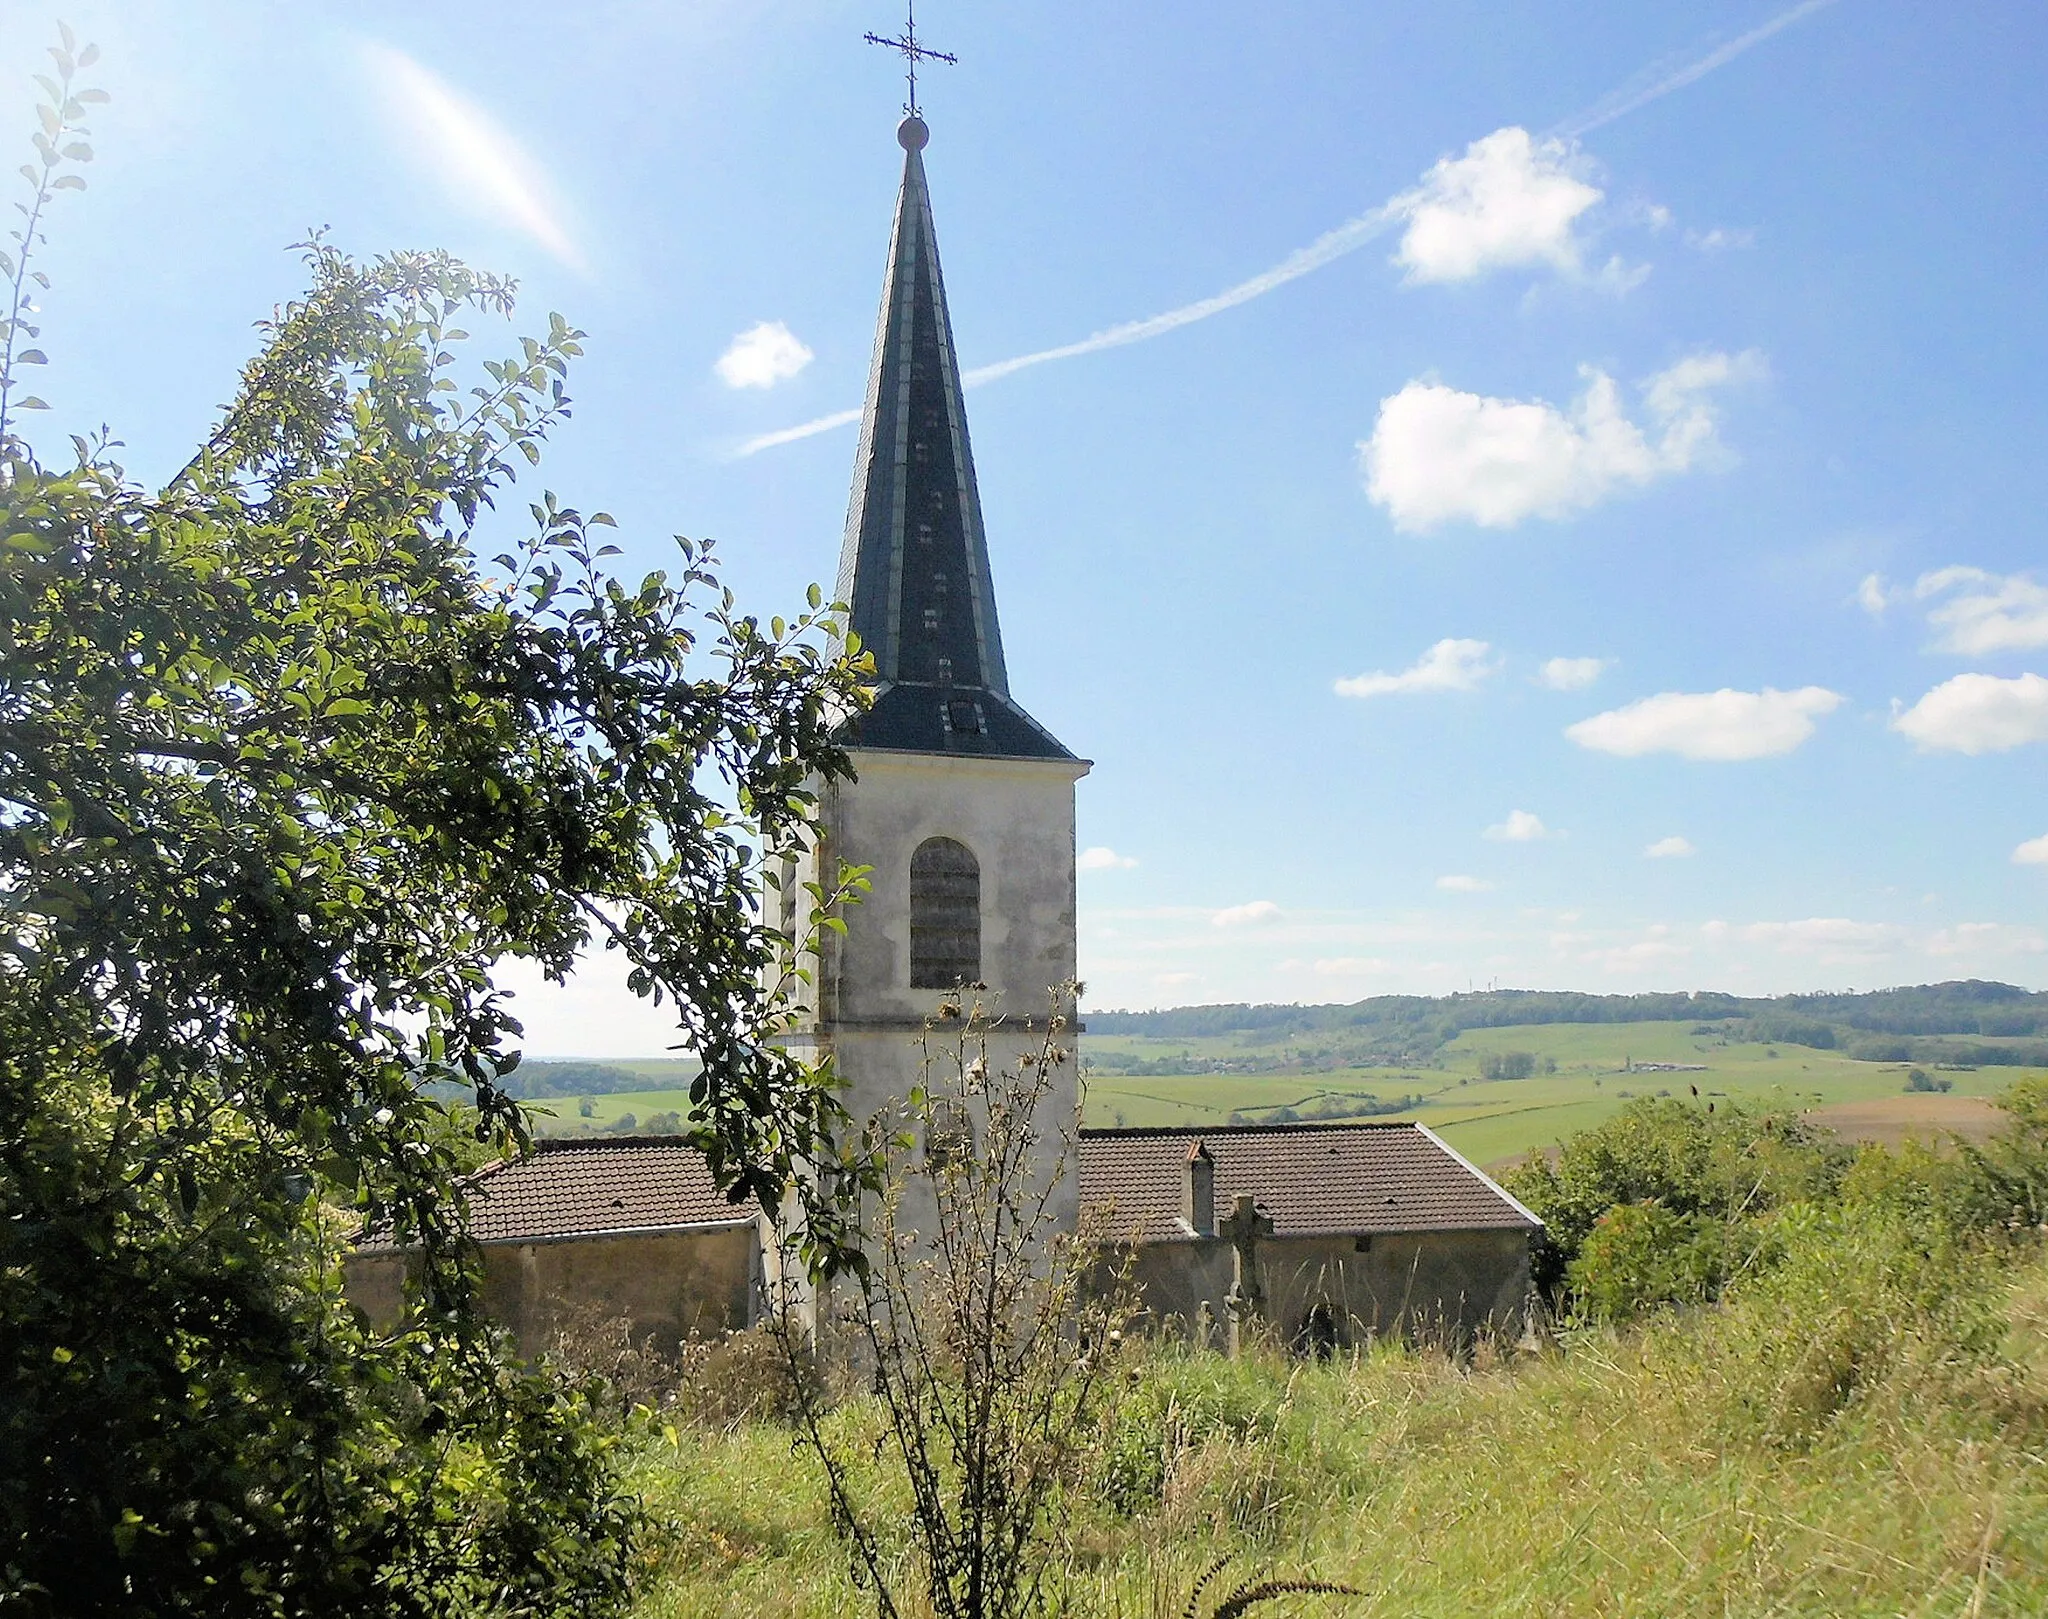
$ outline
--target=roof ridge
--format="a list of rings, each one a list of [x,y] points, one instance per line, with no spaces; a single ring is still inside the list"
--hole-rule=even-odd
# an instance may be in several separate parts
[[[541,1153],[612,1148],[642,1148],[656,1146],[693,1147],[691,1137],[679,1133],[649,1134],[633,1133],[607,1137],[585,1136],[541,1136],[533,1138],[536,1152]]]
[[[1138,1126],[1082,1127],[1078,1134],[1084,1138],[1164,1138],[1180,1136],[1287,1134],[1299,1135],[1337,1131],[1382,1131],[1427,1129],[1422,1120],[1415,1119],[1366,1118],[1353,1120],[1323,1120],[1294,1123],[1252,1123],[1174,1126]]]

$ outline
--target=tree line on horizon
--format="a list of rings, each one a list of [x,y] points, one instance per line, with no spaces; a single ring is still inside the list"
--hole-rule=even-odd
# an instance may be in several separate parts
[[[1092,1034],[1192,1039],[1246,1033],[1268,1041],[1312,1035],[1368,1036],[1375,1051],[1394,1061],[1413,1061],[1471,1029],[1557,1023],[1695,1022],[1704,1031],[1731,1039],[1802,1045],[1877,1061],[1950,1061],[1987,1065],[2048,1063],[2048,1048],[1961,1045],[1931,1050],[1912,1043],[1913,1037],[2048,1038],[2048,994],[1979,979],[1872,991],[1745,997],[1719,992],[1667,992],[1615,995],[1555,991],[1497,990],[1443,996],[1378,996],[1356,1002],[1307,1005],[1230,1003],[1145,1011],[1089,1010],[1085,1021]]]

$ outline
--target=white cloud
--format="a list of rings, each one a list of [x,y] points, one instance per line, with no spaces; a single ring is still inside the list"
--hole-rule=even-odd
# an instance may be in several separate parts
[[[1585,953],[1581,959],[1615,972],[1663,964],[1692,955],[1691,946],[1670,939],[1668,925],[1656,924],[1644,930],[1645,936],[1630,943],[1595,949]]]
[[[1650,413],[1667,426],[1667,439],[1676,434],[1687,459],[1678,467],[1681,471],[1699,445],[1712,437],[1715,422],[1701,395],[1710,389],[1756,378],[1765,370],[1760,352],[1752,350],[1735,355],[1720,351],[1705,351],[1685,358],[1647,380],[1642,387]]]
[[[1438,889],[1450,892],[1475,893],[1490,891],[1495,885],[1490,881],[1466,874],[1450,874],[1436,878],[1435,885]]]
[[[1939,957],[1987,954],[2036,954],[2048,949],[2048,940],[2036,929],[1992,922],[1965,922],[1936,932],[1927,939],[1924,947],[1927,954]]]
[[[1510,811],[1504,822],[1486,827],[1482,835],[1489,840],[1519,842],[1543,840],[1563,835],[1547,827],[1536,814],[1520,809]]]
[[[1699,251],[1710,253],[1753,247],[1755,240],[1755,230],[1744,228],[1713,227],[1705,231],[1688,229],[1682,237],[1687,246]]]
[[[1216,911],[1211,918],[1213,925],[1227,928],[1261,923],[1276,919],[1280,914],[1280,908],[1271,900],[1257,900]]]
[[[2048,679],[2030,672],[2008,680],[1976,672],[1956,676],[1929,691],[1911,707],[1895,714],[1891,726],[1925,750],[1955,751],[1971,755],[2008,750],[2030,742],[2048,741]]]
[[[1313,971],[1323,976],[1348,977],[1376,975],[1388,971],[1391,964],[1382,958],[1339,957],[1335,958],[1319,958],[1313,962]]]
[[[1924,574],[1913,586],[1916,599],[1947,598],[1928,612],[1929,621],[1940,633],[1938,649],[1969,657],[2048,646],[2048,588],[2024,574],[1998,575],[1973,567],[1955,566]]]
[[[813,353],[782,321],[761,322],[736,335],[713,367],[726,386],[737,389],[766,389],[801,372],[812,361]]]
[[[1168,989],[1181,987],[1196,981],[1199,975],[1191,971],[1172,971],[1153,975],[1152,983],[1159,988]]]
[[[1462,157],[1442,159],[1426,172],[1419,187],[1392,199],[1388,208],[1408,223],[1393,261],[1405,268],[1409,282],[1467,281],[1489,270],[1547,263],[1562,274],[1575,275],[1581,271],[1581,246],[1573,234],[1574,223],[1604,195],[1582,177],[1583,163],[1566,144],[1555,140],[1535,141],[1524,128],[1506,127],[1470,144]]]
[[[1499,667],[1489,660],[1490,644],[1480,640],[1448,638],[1436,642],[1409,668],[1397,673],[1379,672],[1338,679],[1333,688],[1339,696],[1363,699],[1381,695],[1474,690]]]
[[[2048,833],[2023,842],[2014,849],[2011,858],[2014,863],[2048,866]]]
[[[358,53],[382,100],[399,148],[409,160],[428,169],[449,200],[475,216],[519,230],[571,269],[588,272],[587,260],[562,225],[560,205],[542,168],[495,118],[404,52],[379,42],[363,41]]]
[[[1909,589],[1892,587],[1881,574],[1871,573],[1859,585],[1855,600],[1873,616],[1882,616],[1889,607],[1905,602],[1936,602],[1926,610],[1929,623],[1937,632],[1934,650],[1974,657],[2048,646],[2048,588],[2025,573],[2002,575],[1972,566],[1951,566],[1922,574]]]
[[[2001,958],[2048,953],[2048,939],[2038,927],[1997,922],[1963,922],[1925,932],[1895,923],[1833,917],[1808,918],[1734,925],[1718,920],[1703,925],[1699,934],[1711,945],[1722,947],[1747,945],[1769,950],[1781,956],[1867,971],[1892,972],[1990,973]],[[1920,967],[1911,965],[1915,957],[1923,958]]]
[[[1104,846],[1095,846],[1082,851],[1077,859],[1077,868],[1082,871],[1135,868],[1139,863],[1136,858],[1121,855],[1111,848]]]
[[[1792,691],[1745,692],[1728,689],[1707,693],[1663,693],[1589,718],[1566,728],[1565,735],[1584,748],[1630,757],[1656,752],[1671,752],[1695,760],[1732,761],[1779,755],[1793,751],[1814,733],[1816,719],[1833,711],[1844,700],[1839,693],[1811,686]]]
[[[1654,437],[1625,414],[1615,380],[1597,368],[1581,368],[1587,388],[1568,410],[1541,400],[1527,401],[1470,394],[1433,381],[1416,380],[1382,401],[1372,436],[1359,445],[1370,498],[1388,511],[1397,529],[1420,532],[1457,518],[1492,528],[1509,528],[1532,516],[1558,519],[1597,504],[1620,489],[1645,486],[1660,477],[1689,470],[1718,452],[1718,413],[1711,391],[1762,372],[1760,356],[1714,352],[1693,356],[1650,378],[1641,388]]]
[[[1753,943],[1774,947],[1783,953],[1812,956],[1824,961],[1839,961],[1889,952],[1906,941],[1906,931],[1895,924],[1864,922],[1843,918],[1808,918],[1793,921],[1753,923],[1739,930],[1743,938]]]
[[[1403,220],[1392,201],[1338,225],[1268,268],[1216,293],[1148,317],[1120,322],[1086,337],[973,368],[962,379],[970,387],[1033,367],[1155,339],[1215,316],[1267,294],[1359,250]],[[1641,76],[1556,127],[1569,140],[1619,120],[1713,72],[1832,0],[1798,0],[1788,10],[1640,89]],[[849,425],[860,418],[859,409],[848,409],[744,441],[729,453],[742,457]]]
[[[1547,659],[1539,668],[1539,680],[1545,686],[1556,691],[1571,691],[1583,689],[1596,682],[1613,660],[1599,657],[1560,657]]]
[[[1671,835],[1655,841],[1647,846],[1644,851],[1646,857],[1656,859],[1692,857],[1697,851],[1695,845],[1682,835]]]

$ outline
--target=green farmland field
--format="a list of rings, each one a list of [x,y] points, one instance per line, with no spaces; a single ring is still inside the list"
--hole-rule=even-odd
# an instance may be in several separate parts
[[[1311,1105],[1319,1098],[1424,1096],[1423,1105],[1393,1116],[1420,1119],[1477,1162],[1493,1164],[1550,1145],[1611,1115],[1633,1097],[1668,1093],[1689,1097],[1695,1084],[1703,1101],[1725,1099],[1751,1107],[1811,1109],[1901,1096],[1910,1064],[1853,1061],[1834,1052],[1789,1045],[1729,1044],[1712,1035],[1693,1035],[1691,1023],[1529,1025],[1466,1031],[1439,1051],[1436,1066],[1277,1073],[1090,1074],[1086,1117],[1090,1126],[1220,1124],[1233,1112]],[[1245,1037],[1161,1039],[1089,1036],[1084,1041],[1084,1058],[1108,1052],[1149,1062],[1186,1059],[1192,1067],[1242,1056],[1269,1059],[1286,1051]],[[1990,1097],[2036,1069],[1988,1068],[1939,1074],[1957,1097]],[[1482,1079],[1482,1057],[1513,1052],[1549,1059],[1557,1071],[1517,1080]],[[1704,1064],[1706,1072],[1624,1072],[1630,1063]]]
[[[1680,1023],[1530,1025],[1467,1031],[1443,1046],[1428,1066],[1314,1069],[1314,1041],[1280,1044],[1251,1035],[1161,1039],[1132,1036],[1084,1036],[1083,1063],[1103,1058],[1188,1067],[1189,1072],[1134,1075],[1091,1070],[1087,1082],[1086,1121],[1091,1126],[1221,1125],[1236,1111],[1255,1118],[1284,1105],[1300,1110],[1420,1095],[1420,1106],[1379,1116],[1420,1119],[1477,1163],[1494,1164],[1549,1146],[1608,1117],[1633,1097],[1699,1092],[1702,1102],[1729,1100],[1753,1108],[1812,1109],[1901,1097],[1909,1064],[1854,1061],[1835,1052],[1788,1045],[1729,1043]],[[580,1118],[577,1097],[554,1097],[529,1104],[544,1134],[589,1134],[611,1130],[629,1113],[641,1129],[655,1113],[688,1111],[687,1088],[594,1095],[592,1118]],[[1985,1098],[2038,1069],[1988,1068],[1938,1073],[1953,1086],[1952,1098],[1927,1098],[1931,1122],[1955,1098]],[[1488,1081],[1481,1076],[1482,1058],[1521,1051],[1555,1068],[1524,1079]],[[1246,1073],[1199,1071],[1238,1060],[1271,1060],[1301,1059],[1302,1071]],[[1705,1072],[1626,1072],[1629,1063],[1704,1064]],[[654,1062],[615,1064],[656,1078]]]
[[[670,1111],[686,1115],[691,1106],[688,1087],[672,1089],[601,1094],[588,1098],[593,1104],[593,1116],[587,1119],[580,1116],[578,1097],[550,1097],[524,1103],[540,1134],[552,1135],[592,1134],[609,1130],[630,1114],[641,1128],[651,1116]]]

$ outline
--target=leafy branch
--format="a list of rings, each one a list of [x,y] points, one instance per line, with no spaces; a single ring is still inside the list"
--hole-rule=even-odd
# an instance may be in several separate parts
[[[9,308],[0,325],[0,463],[17,457],[22,451],[10,425],[13,410],[48,410],[47,402],[30,393],[16,399],[17,367],[48,364],[42,349],[21,344],[40,337],[40,328],[28,319],[39,312],[31,299],[31,284],[44,291],[51,285],[47,274],[30,266],[36,248],[48,242],[42,231],[43,215],[59,191],[85,189],[85,179],[74,170],[94,158],[84,119],[88,105],[106,103],[110,95],[100,88],[73,86],[77,73],[98,61],[99,48],[90,42],[81,48],[71,27],[59,22],[61,44],[49,48],[57,76],[34,75],[47,98],[37,104],[38,127],[31,136],[41,164],[23,164],[19,171],[31,188],[31,200],[14,204],[25,224],[9,232],[15,252],[0,251],[0,273],[9,279]]]

